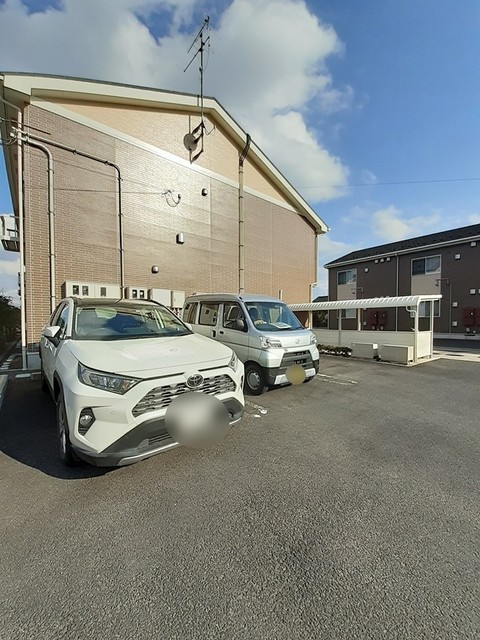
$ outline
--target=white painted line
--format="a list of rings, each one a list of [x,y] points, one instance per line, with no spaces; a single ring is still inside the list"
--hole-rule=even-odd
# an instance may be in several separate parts
[[[349,380],[339,379],[334,376],[330,376],[326,374],[319,374],[321,373],[317,374],[317,375],[327,382],[331,382],[337,384],[345,385],[349,385],[358,384],[358,381],[354,380]]]
[[[31,376],[31,374],[29,373],[24,373],[20,374],[16,374],[15,377],[16,378],[30,378]]]
[[[256,409],[260,413],[264,415],[268,413],[268,409],[265,408],[257,404],[251,402],[247,400],[246,403],[249,407]]]

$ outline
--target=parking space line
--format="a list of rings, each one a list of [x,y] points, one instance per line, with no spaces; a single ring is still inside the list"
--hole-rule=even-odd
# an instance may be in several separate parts
[[[346,385],[353,385],[358,384],[358,381],[354,380],[342,380],[338,379],[334,376],[332,376],[325,374],[318,373],[317,376],[321,378],[323,381],[327,382],[331,382],[335,384]]]

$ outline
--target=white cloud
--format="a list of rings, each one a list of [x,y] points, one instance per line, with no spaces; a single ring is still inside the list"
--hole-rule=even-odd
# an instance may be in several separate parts
[[[19,304],[18,290],[17,286],[18,282],[19,260],[19,254],[17,253],[7,252],[0,249],[0,294],[11,298],[15,304]]]
[[[377,177],[374,173],[367,169],[364,169],[361,173],[361,181],[363,184],[372,185],[376,184],[378,182],[378,178]]]
[[[417,216],[408,218],[404,216],[402,211],[392,205],[388,207],[374,212],[371,217],[372,221],[372,230],[374,234],[382,240],[387,242],[391,242],[420,235],[438,230],[441,219],[440,212],[434,211],[428,215],[422,216]]]
[[[341,186],[346,184],[348,171],[342,163],[340,159],[332,155],[315,140],[314,135],[307,127],[305,121],[300,113],[295,111],[291,111],[285,114],[279,114],[264,120],[261,127],[254,130],[254,139],[258,140],[260,146],[271,159],[275,162],[288,178],[297,177],[293,182],[308,200],[329,200],[338,196],[341,192]],[[326,185],[321,188],[307,189],[314,185]]]
[[[233,0],[223,11],[213,29],[205,79],[205,92],[219,99],[295,186],[327,186],[306,192],[310,201],[330,200],[343,194],[341,187],[347,183],[348,170],[342,161],[321,145],[316,134],[308,124],[307,115],[311,109],[317,115],[349,108],[353,99],[353,89],[335,87],[327,66],[328,58],[343,53],[343,45],[332,27],[324,24],[309,9],[304,0]],[[182,73],[189,60],[187,50],[199,25],[191,25],[193,15],[210,8],[214,14],[218,7],[209,0],[116,0],[113,9],[111,0],[63,0],[61,10],[50,8],[44,12],[30,14],[20,0],[6,0],[0,7],[2,30],[0,53],[3,69],[81,76],[199,93],[198,64],[193,63],[187,73]],[[160,10],[172,10],[173,16],[160,37],[155,37],[145,24],[154,24],[154,14]]]
[[[18,261],[12,261],[0,259],[0,276],[17,276],[19,268]]]
[[[319,238],[319,254],[318,277],[318,285],[314,290],[315,297],[316,295],[328,295],[328,270],[324,268],[324,265],[331,261],[351,252],[357,248],[353,245],[346,243],[333,240],[328,233]]]

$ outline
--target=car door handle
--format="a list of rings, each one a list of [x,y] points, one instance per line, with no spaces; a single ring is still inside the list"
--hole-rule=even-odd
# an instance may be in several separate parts
[[[212,330],[212,337],[216,337],[216,331],[214,330]]]

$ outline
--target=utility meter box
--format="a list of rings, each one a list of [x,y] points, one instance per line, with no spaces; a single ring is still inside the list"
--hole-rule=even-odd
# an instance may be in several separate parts
[[[130,286],[125,288],[125,296],[127,299],[142,300],[148,300],[148,289],[143,287]]]

